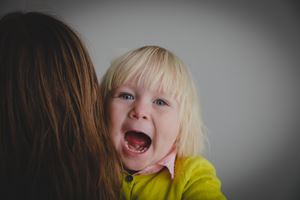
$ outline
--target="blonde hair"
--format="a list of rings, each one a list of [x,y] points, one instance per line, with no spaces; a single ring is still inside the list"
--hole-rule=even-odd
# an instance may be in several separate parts
[[[142,85],[150,89],[154,89],[165,92],[175,97],[179,104],[180,127],[179,134],[176,142],[177,148],[177,154],[180,156],[186,156],[197,155],[203,148],[204,138],[202,117],[201,119],[198,97],[195,86],[189,71],[180,59],[167,49],[157,46],[145,46],[128,52],[114,60],[102,79],[101,86],[101,91],[104,104],[106,109],[107,101],[111,91],[112,90],[131,80],[136,80],[136,85]]]

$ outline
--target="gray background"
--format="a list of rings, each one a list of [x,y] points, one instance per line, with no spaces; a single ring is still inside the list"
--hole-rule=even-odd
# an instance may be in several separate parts
[[[73,1],[45,0],[1,0],[0,14],[16,10],[30,10],[41,11],[58,16],[78,31],[88,48],[93,60],[99,77],[104,73],[112,58],[130,49],[149,44],[160,45],[169,49],[179,56],[191,70],[199,91],[205,124],[208,128],[209,142],[205,152],[206,157],[213,162],[217,169],[218,175],[222,181],[223,190],[229,199],[250,200],[266,199],[281,200],[300,199],[300,158],[298,154],[300,141],[300,89],[300,54],[300,16],[299,7],[296,1],[226,1],[160,1],[84,1],[84,3]]]

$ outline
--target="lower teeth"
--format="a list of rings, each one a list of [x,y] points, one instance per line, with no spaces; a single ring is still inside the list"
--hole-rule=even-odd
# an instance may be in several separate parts
[[[126,143],[129,150],[130,150],[137,153],[142,153],[146,151],[148,149],[142,146],[138,145],[133,146],[128,144],[129,143]]]

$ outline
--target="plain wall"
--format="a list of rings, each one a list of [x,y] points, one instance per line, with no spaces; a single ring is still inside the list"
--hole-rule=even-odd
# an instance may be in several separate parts
[[[193,75],[199,92],[203,113],[204,121],[208,129],[209,144],[205,152],[206,157],[215,165],[218,175],[222,181],[222,188],[228,199],[237,200],[263,200],[267,199],[278,200],[299,199],[300,193],[298,189],[300,185],[300,156],[298,155],[300,142],[300,88],[300,38],[300,21],[299,6],[291,1],[226,1],[173,1],[93,1],[23,0],[5,0],[0,2],[0,15],[13,10],[36,11],[42,11],[56,16],[63,20],[77,30],[86,44],[94,62],[99,78],[101,77],[109,65],[112,58],[128,50],[147,44],[159,45],[168,48],[181,58],[190,69]]]

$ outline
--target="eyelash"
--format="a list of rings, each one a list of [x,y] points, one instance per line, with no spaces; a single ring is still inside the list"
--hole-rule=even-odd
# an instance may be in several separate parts
[[[118,97],[125,100],[134,100],[135,98],[132,94],[125,92],[123,92],[119,94]],[[160,99],[156,99],[152,102],[155,104],[159,106],[169,106],[169,105],[166,100]]]
[[[154,103],[160,106],[168,106],[168,104],[165,100],[161,99],[158,99],[154,100],[153,104]]]
[[[129,93],[123,92],[124,93],[120,93],[118,96],[118,97],[123,99],[126,100],[133,100],[134,98],[134,96]]]

